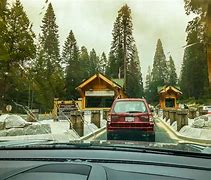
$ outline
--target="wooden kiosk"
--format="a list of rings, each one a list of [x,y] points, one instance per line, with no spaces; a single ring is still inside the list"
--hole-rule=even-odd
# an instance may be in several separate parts
[[[179,107],[177,103],[177,99],[182,95],[182,93],[179,88],[171,86],[162,86],[164,87],[159,87],[158,89],[159,97],[160,101],[159,99],[160,108],[164,110],[167,109],[178,109]]]

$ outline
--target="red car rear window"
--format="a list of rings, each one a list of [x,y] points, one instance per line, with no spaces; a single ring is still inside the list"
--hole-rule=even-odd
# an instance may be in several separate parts
[[[140,113],[147,112],[147,109],[145,103],[142,101],[117,101],[114,106],[113,111],[115,113]]]

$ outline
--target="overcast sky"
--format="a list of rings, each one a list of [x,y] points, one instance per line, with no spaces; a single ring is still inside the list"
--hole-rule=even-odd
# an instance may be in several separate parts
[[[171,54],[176,65],[178,76],[180,71],[184,50],[182,47],[185,43],[186,35],[185,30],[188,22],[192,17],[185,16],[184,5],[184,0],[50,0],[53,6],[56,16],[56,22],[59,27],[60,45],[61,48],[70,30],[73,30],[79,47],[83,45],[87,47],[89,51],[94,48],[99,56],[103,51],[108,55],[112,38],[112,33],[113,25],[118,11],[126,2],[132,11],[133,29],[133,33],[137,46],[141,63],[143,78],[145,80],[148,65],[152,67],[156,44],[158,37],[162,41],[167,60],[170,54]],[[25,10],[30,20],[33,24],[33,30],[37,35],[40,31],[41,21],[45,12],[46,11],[41,9],[45,6],[45,0],[21,0]]]

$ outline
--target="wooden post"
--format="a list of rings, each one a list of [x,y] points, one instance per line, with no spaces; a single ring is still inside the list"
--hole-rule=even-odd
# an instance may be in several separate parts
[[[202,110],[201,113],[201,115],[205,115],[208,114],[208,110]]]
[[[166,113],[164,109],[163,111],[163,119],[167,118],[166,117]]]
[[[165,110],[166,114],[166,121],[170,118],[169,115],[169,110]]]
[[[180,109],[182,110],[177,110],[177,117],[176,115],[177,119],[177,131],[181,131],[180,130],[183,126],[188,125],[188,118],[187,114],[188,116],[188,111],[185,109]]]
[[[99,129],[100,127],[100,111],[92,111],[91,119],[91,123],[95,124]]]
[[[70,129],[74,129],[78,134],[80,137],[84,135],[84,124],[83,120],[81,116],[82,116],[81,112],[80,112],[74,111],[76,112],[71,113],[71,119],[72,127],[70,123]]]
[[[194,119],[196,116],[197,109],[195,108],[190,108],[189,111],[189,117],[190,119]]]
[[[170,125],[173,124],[174,121],[176,121],[176,110],[171,110],[169,111],[170,117]]]
[[[204,106],[199,106],[198,108],[199,116],[201,116],[202,115],[203,107]]]
[[[109,110],[103,110],[103,119],[106,120],[107,120],[107,115],[108,117]]]

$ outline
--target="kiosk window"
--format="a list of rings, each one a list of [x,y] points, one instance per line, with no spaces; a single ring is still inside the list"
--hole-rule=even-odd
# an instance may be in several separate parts
[[[98,96],[100,97],[92,96],[87,96],[86,99],[86,107],[88,108],[99,107],[110,108],[113,102],[114,98],[115,97],[108,97],[100,96],[102,97]]]
[[[166,98],[165,101],[165,106],[168,107],[175,107],[175,99],[173,98]]]

